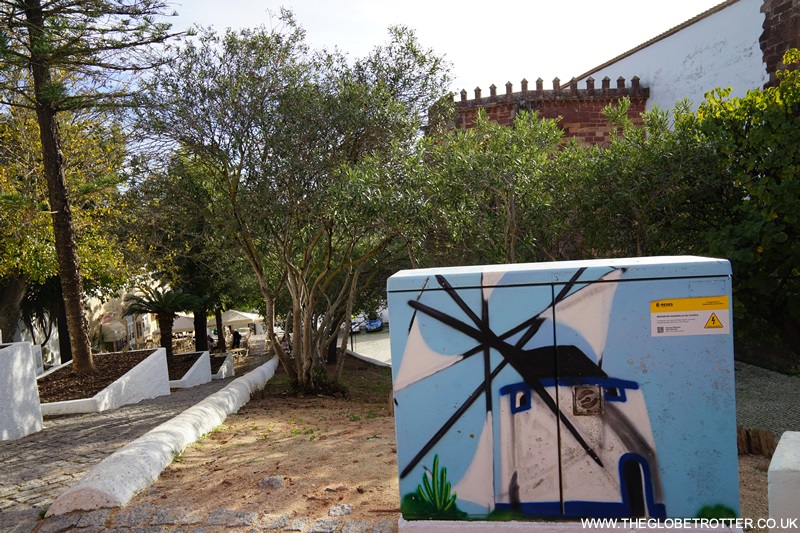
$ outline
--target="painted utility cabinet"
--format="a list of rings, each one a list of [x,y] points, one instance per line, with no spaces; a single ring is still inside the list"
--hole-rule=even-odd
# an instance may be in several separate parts
[[[398,272],[388,280],[388,294],[401,507],[404,519],[571,519],[581,517],[635,517],[670,518],[739,516],[730,265],[727,261],[700,257],[642,258],[412,270]]]

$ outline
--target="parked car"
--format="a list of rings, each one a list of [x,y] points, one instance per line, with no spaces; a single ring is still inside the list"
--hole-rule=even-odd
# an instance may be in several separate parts
[[[365,323],[365,331],[370,332],[381,331],[383,328],[383,320],[380,318],[373,320],[367,320]]]

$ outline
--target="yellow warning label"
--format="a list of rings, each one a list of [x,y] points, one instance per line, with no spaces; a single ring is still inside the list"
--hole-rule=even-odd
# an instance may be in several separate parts
[[[725,335],[731,333],[730,303],[729,296],[712,296],[708,297],[682,298],[672,298],[650,301],[650,308],[651,336],[656,337],[702,335]]]
[[[651,313],[668,312],[666,313],[695,311],[702,311],[725,310],[729,309],[729,301],[728,296],[716,296],[714,297],[680,298],[658,300],[650,302]]]
[[[720,328],[724,328],[723,324],[720,322],[715,313],[712,313],[704,327],[705,329]]]

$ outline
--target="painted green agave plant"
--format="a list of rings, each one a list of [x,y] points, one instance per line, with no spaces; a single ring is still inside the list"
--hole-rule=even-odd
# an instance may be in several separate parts
[[[406,519],[445,519],[452,520],[466,517],[466,513],[459,510],[456,504],[457,494],[452,492],[452,485],[447,479],[447,468],[439,468],[439,457],[435,454],[432,471],[426,470],[422,477],[422,483],[417,486],[416,492],[406,495],[401,505],[401,512]]]

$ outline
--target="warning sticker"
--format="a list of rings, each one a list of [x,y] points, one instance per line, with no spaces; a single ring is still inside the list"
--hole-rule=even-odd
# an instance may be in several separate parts
[[[651,335],[656,337],[665,336],[679,336],[725,334],[730,334],[730,323],[729,300],[727,296],[663,299],[650,302]]]

